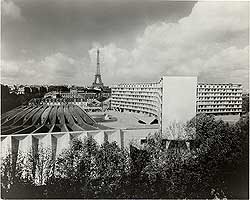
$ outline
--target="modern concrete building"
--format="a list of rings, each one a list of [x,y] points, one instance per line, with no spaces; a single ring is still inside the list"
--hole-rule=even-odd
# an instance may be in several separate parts
[[[178,109],[187,102],[187,97],[194,94],[187,91],[192,88],[193,92],[193,86],[191,82],[186,84],[183,82],[187,77],[179,77],[179,80],[175,82],[171,82],[172,78],[170,77],[163,77],[159,82],[151,83],[133,83],[119,84],[112,87],[111,97],[111,108],[117,111],[123,112],[124,111],[140,113],[146,114],[157,117],[160,120],[163,109],[172,107],[172,103],[177,103],[180,99]],[[218,84],[196,83],[197,92],[195,92],[196,96],[196,113],[204,113],[218,115],[239,115],[242,111],[242,84]],[[171,90],[171,94],[165,95],[165,91],[168,91]],[[174,97],[173,102],[169,102],[172,97]]]
[[[123,112],[125,111],[145,114],[156,117],[160,125],[161,132],[169,139],[172,140],[179,138],[180,136],[176,133],[175,135],[169,135],[167,130],[171,124],[185,124],[185,122],[193,118],[196,114],[196,104],[197,82],[197,77],[183,76],[163,76],[159,82],[153,83],[143,83],[125,84],[121,84],[112,87],[111,109]],[[181,137],[183,139],[186,137],[182,136]]]
[[[162,78],[162,88],[161,118],[160,122],[161,126],[161,130],[167,139],[172,140],[185,139],[189,139],[187,134],[184,128],[185,123],[195,117],[196,113],[196,97],[197,77],[187,76],[167,76]]]
[[[161,112],[162,96],[162,79],[161,81],[153,83],[133,83],[119,84],[111,88],[111,109],[122,112],[124,111],[140,113],[146,114],[157,117],[160,116]]]
[[[64,101],[54,102],[56,99],[51,98],[49,102],[42,104],[31,105],[17,108],[6,113],[1,116],[1,137],[2,155],[9,150],[13,153],[30,150],[28,149],[38,150],[38,146],[48,147],[52,148],[54,155],[58,155],[66,148],[72,139],[77,138],[93,137],[101,145],[104,141],[115,142],[121,147],[128,147],[131,142],[140,145],[145,141],[149,134],[153,134],[158,131],[165,137],[166,147],[171,146],[171,141],[190,141],[189,137],[186,133],[182,125],[193,117],[198,113],[202,112],[216,114],[237,114],[241,112],[241,101],[242,86],[238,84],[197,84],[197,77],[179,76],[165,76],[159,82],[149,83],[120,84],[116,86],[112,87],[112,94],[111,105],[113,110],[120,111],[115,113],[125,112],[128,114],[136,114],[133,118],[128,115],[127,118],[120,116],[120,122],[98,123],[79,105]],[[150,119],[143,119],[138,114],[150,115]],[[130,125],[135,121],[140,122],[135,126]],[[212,108],[203,106],[212,106],[217,106]],[[79,101],[80,104],[85,101]]]
[[[123,128],[113,128],[96,122],[91,116],[78,106],[70,104],[57,106],[46,105],[36,106],[22,106],[3,114],[1,120],[2,125],[1,128],[1,156],[4,156],[10,152],[15,155],[19,152],[28,152],[32,150],[35,152],[39,150],[39,147],[48,148],[52,149],[54,155],[57,156],[65,149],[69,147],[70,141],[76,138],[84,139],[87,137],[93,137],[99,145],[107,141],[111,142],[115,141],[120,147],[128,147],[132,141],[134,144],[141,145],[141,140],[145,140],[149,134],[153,134],[158,130],[158,126],[150,126]]]
[[[133,85],[129,84],[117,90],[117,97],[126,96],[126,99],[122,103],[125,107],[133,110],[135,105],[140,104],[136,111],[142,112],[158,118],[158,125],[153,118],[147,119],[142,118],[137,114],[132,121],[138,122],[136,126],[125,127],[115,123],[110,127],[96,122],[84,109],[77,105],[64,102],[47,102],[44,104],[31,105],[17,108],[2,115],[1,122],[2,122],[1,131],[2,156],[8,151],[15,153],[25,151],[32,149],[38,151],[38,146],[49,147],[53,150],[55,156],[61,153],[63,149],[67,148],[70,141],[74,138],[79,138],[92,137],[96,140],[98,144],[102,144],[105,140],[111,142],[115,141],[121,147],[128,147],[132,141],[136,145],[141,145],[149,135],[162,130],[165,136],[166,146],[168,146],[171,140],[176,140],[175,136],[171,135],[164,129],[174,122],[184,122],[195,116],[196,88],[197,77],[163,77],[161,81],[157,83],[152,83]],[[180,110],[181,96],[174,91],[179,90],[185,97],[185,103]],[[54,101],[58,99],[49,98]],[[128,106],[126,101],[130,103]],[[120,118],[123,120],[124,116]]]
[[[205,113],[219,115],[237,115],[241,114],[242,110],[242,85],[240,84],[230,84],[232,83],[224,84],[213,84],[199,83],[197,86],[197,113]]]

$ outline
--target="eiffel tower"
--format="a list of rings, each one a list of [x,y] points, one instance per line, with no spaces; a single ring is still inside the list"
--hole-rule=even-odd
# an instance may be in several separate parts
[[[97,51],[97,70],[96,72],[94,81],[92,85],[93,88],[103,88],[104,86],[104,84],[102,82],[100,68],[99,53],[99,48]]]

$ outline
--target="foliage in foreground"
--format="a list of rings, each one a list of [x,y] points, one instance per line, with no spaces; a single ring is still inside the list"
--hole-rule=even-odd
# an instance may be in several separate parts
[[[248,117],[242,119],[234,125],[230,125],[221,121],[216,121],[213,116],[203,115],[199,115],[189,122],[189,127],[196,127],[196,133],[195,148],[191,151],[179,150],[166,150],[162,145],[162,139],[160,135],[154,135],[148,138],[147,144],[140,150],[132,147],[130,150],[119,148],[116,143],[109,143],[107,142],[100,146],[91,138],[84,140],[73,140],[70,149],[64,152],[56,159],[53,158],[53,154],[48,150],[42,150],[37,154],[29,154],[29,156],[18,156],[16,162],[11,156],[2,161],[1,172],[2,183],[1,185],[3,198],[187,198],[191,199],[210,198],[248,198],[248,129],[249,125],[248,121]],[[14,168],[12,163],[16,163]]]

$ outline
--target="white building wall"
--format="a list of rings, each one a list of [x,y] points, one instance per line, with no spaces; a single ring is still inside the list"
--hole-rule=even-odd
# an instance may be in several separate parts
[[[184,123],[193,118],[196,114],[196,99],[197,81],[197,77],[181,76],[165,76],[163,78],[163,82],[162,105],[162,121],[161,119],[162,127],[162,133],[168,135],[166,131],[171,124],[176,123]],[[173,136],[167,139],[178,139]]]
[[[77,138],[84,140],[87,137],[93,137],[96,141],[98,145],[102,145],[106,139],[110,142],[116,142],[118,146],[123,147],[128,147],[132,141],[140,146],[141,139],[145,139],[149,134],[153,134],[159,130],[156,128],[144,128],[140,129],[136,128],[137,129],[121,129],[107,130],[75,132],[69,133],[71,132],[47,133],[23,134],[19,136],[11,135],[13,136],[1,136],[1,156],[4,157],[9,153],[17,152],[15,153],[21,152],[25,153],[26,152],[30,152],[33,144],[34,150],[39,150],[40,147],[45,148],[50,148],[55,154],[57,156],[65,150],[70,147],[70,143],[72,139]]]

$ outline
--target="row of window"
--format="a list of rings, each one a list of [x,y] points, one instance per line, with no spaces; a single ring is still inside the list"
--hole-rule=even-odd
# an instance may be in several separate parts
[[[152,92],[147,91],[139,92],[125,91],[116,91],[118,92],[114,92],[113,91],[112,96],[118,94],[132,94],[145,95],[146,94],[151,95],[159,93],[158,91],[150,91]]]
[[[85,102],[86,101],[85,98],[69,98],[61,99],[57,98],[55,99],[43,99],[42,102],[47,102],[45,103],[50,102]]]
[[[238,108],[242,106],[240,105],[236,105],[232,104],[230,105],[198,105],[199,108],[204,108],[211,107],[215,108],[216,107],[226,107],[224,108],[231,107],[238,107]]]
[[[217,100],[221,99],[230,100],[238,100],[242,99],[242,97],[238,97],[232,96],[234,97],[230,96],[232,97],[226,97],[222,96],[218,97],[213,97],[209,96],[211,97],[198,97],[199,100],[206,100],[204,99]]]
[[[156,99],[158,98],[156,96],[148,95],[134,95],[136,94],[131,95],[127,94],[128,95],[115,95],[111,97],[114,98],[119,98],[120,97],[122,99],[127,98],[134,99],[138,98],[143,99],[153,99],[151,100]]]
[[[120,88],[124,87],[129,88],[133,87],[131,88],[137,87],[141,88],[150,87],[156,87],[160,85],[159,83],[140,83],[136,84],[122,84],[115,86],[111,87],[114,88]]]
[[[160,88],[155,88],[151,87],[153,88],[112,88],[112,92],[115,91],[113,92],[120,91],[125,91],[123,90],[130,91],[147,91],[160,90]]]
[[[120,104],[116,105],[112,105],[112,108],[119,108],[128,109],[132,109],[140,111],[147,111],[153,113],[157,113],[157,109],[145,107],[143,106],[139,106],[127,105],[123,105]]]
[[[226,84],[228,85],[220,84],[216,85],[208,84],[198,84],[198,88],[233,88],[231,87],[238,88],[243,86],[240,84]]]
[[[112,105],[116,105],[117,107],[117,105],[126,106],[133,106],[135,108],[141,108],[139,107],[144,108],[148,108],[157,109],[157,106],[149,104],[147,105],[134,103],[132,102],[115,102],[113,103],[112,104]]]
[[[225,96],[240,96],[243,94],[241,93],[230,93],[232,92],[228,93],[216,93],[212,92],[214,93],[211,92],[209,93],[198,93],[198,96],[204,95],[205,96],[212,96],[210,95],[218,96],[222,96],[220,95]]]
[[[198,88],[198,91],[209,92],[242,92],[242,89],[234,89],[230,88],[228,89],[209,89],[205,88],[207,89],[203,88]]]
[[[121,104],[124,103],[136,105],[144,105],[145,104],[149,106],[150,107],[155,107],[158,105],[156,104],[146,102],[138,103],[140,102],[135,102],[131,101],[133,102],[129,101],[131,102],[125,101],[112,101],[112,103],[120,104],[121,102]]]
[[[201,109],[198,109],[197,112],[211,112],[209,113],[214,112],[241,112],[242,110],[241,109],[233,108],[231,109],[203,109],[205,110]]]
[[[138,84],[122,84],[115,86],[112,87],[112,89],[119,88],[146,88],[155,87],[159,87],[162,85],[159,83],[140,83]],[[237,88],[237,89],[242,87],[242,85],[240,84],[200,84],[198,83],[197,87],[200,88]]]
[[[159,104],[155,101],[149,100],[144,100],[140,99],[136,100],[132,99],[134,100],[124,99],[116,99],[118,100],[112,99],[112,102],[118,103],[122,102],[120,103],[125,102],[136,104],[143,104],[152,105],[156,105]]]

